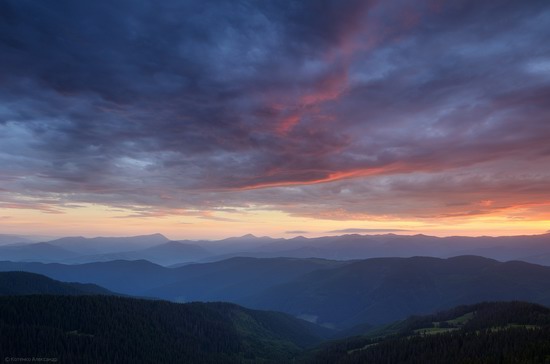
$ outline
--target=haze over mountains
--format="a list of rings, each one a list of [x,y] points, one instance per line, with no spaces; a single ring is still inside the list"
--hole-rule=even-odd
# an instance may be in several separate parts
[[[345,266],[329,270],[315,271],[285,284],[273,287],[240,303],[252,307],[277,310],[290,313],[302,318],[312,318],[314,322],[333,327],[348,328],[360,323],[379,324],[386,323],[415,314],[423,314],[452,307],[461,304],[469,304],[483,301],[522,300],[550,305],[550,268],[516,261],[503,263],[471,255],[446,259],[417,257],[413,258],[375,258],[351,263]]]
[[[33,241],[32,240],[22,236],[7,234],[0,234],[0,246],[2,245],[11,244],[26,243],[30,243]]]
[[[407,317],[412,314],[427,313],[461,304],[468,304],[488,300],[522,300],[550,305],[550,267],[515,261],[504,263],[481,257],[463,256],[446,259],[421,257],[405,258],[375,258],[347,262],[315,259],[281,258],[233,258],[213,263],[191,264],[175,268],[163,267],[144,260],[102,262],[71,265],[52,263],[0,262],[0,271],[26,271],[42,274],[61,281],[97,284],[115,292],[137,296],[166,299],[178,302],[207,301],[224,301],[236,303],[252,308],[280,311],[329,327],[347,329],[360,324],[380,324]]]
[[[142,236],[109,238],[67,237],[46,242],[8,244],[0,247],[0,271],[23,271],[36,273],[65,282],[95,284],[116,293],[142,297],[161,298],[176,302],[207,301],[227,301],[253,308],[280,311],[329,327],[344,329],[363,324],[382,324],[414,314],[427,313],[461,304],[470,304],[485,300],[523,300],[550,305],[550,267],[531,263],[550,264],[550,234],[506,237],[455,237],[441,238],[422,235],[348,235],[307,238],[277,239],[248,235],[216,241],[171,241],[160,233]]]
[[[0,259],[15,261],[32,261],[70,263],[68,264],[118,260],[138,260],[143,259],[165,266],[198,262],[217,261],[233,257],[249,257],[266,258],[273,257],[318,258],[337,260],[362,259],[377,257],[400,257],[427,256],[444,258],[461,255],[477,255],[502,261],[518,260],[550,266],[550,233],[537,235],[491,237],[438,237],[422,235],[365,235],[353,234],[315,238],[297,237],[289,239],[278,239],[248,235],[215,241],[172,241],[160,234],[130,237],[102,238],[68,237],[40,243],[28,243],[6,244],[0,247]]]
[[[0,271],[12,271],[19,270],[42,274],[62,281],[94,283],[120,293],[144,296],[153,296],[181,301],[208,300],[222,300],[223,295],[232,295],[237,298],[258,292],[273,284],[280,284],[315,270],[346,264],[341,262],[312,259],[277,258],[262,259],[254,258],[231,258],[231,259],[213,263],[191,264],[176,268],[167,268],[145,260],[129,261],[124,260],[81,264],[38,263],[30,262],[0,262]],[[173,283],[177,284],[171,289]]]
[[[124,238],[64,238],[38,243],[22,242],[0,246],[0,295],[120,295],[179,303],[202,302],[226,302],[220,306],[199,304],[194,312],[202,317],[184,318],[212,330],[223,321],[227,328],[227,337],[241,343],[213,356],[219,359],[228,355],[237,363],[243,354],[253,362],[259,357],[281,360],[301,361],[309,343],[316,344],[327,338],[366,334],[376,328],[413,315],[427,314],[461,305],[490,301],[525,301],[550,306],[550,266],[531,263],[520,259],[546,263],[545,258],[550,250],[549,234],[531,236],[466,238],[460,237],[439,238],[421,235],[348,235],[311,238],[275,239],[248,235],[216,241],[172,241],[160,234]],[[46,297],[16,301],[9,298],[3,302],[8,308],[15,304],[38,307],[51,301],[59,309],[71,303],[110,307],[121,312],[128,308],[146,316],[143,322],[157,322],[158,316],[149,317],[147,311],[160,309],[159,316],[187,310],[176,306],[152,306],[148,303],[95,298],[66,301]],[[190,354],[177,345],[192,345],[178,335],[179,344],[166,342],[157,348],[167,356]],[[48,325],[53,324],[46,320],[47,331],[59,339],[67,335]],[[101,346],[104,340],[117,342],[121,337],[108,335],[93,344]],[[116,325],[131,326],[125,318],[115,318]],[[87,329],[77,335],[104,337]],[[136,347],[130,351],[137,357],[148,357]],[[338,351],[323,354],[324,359],[343,354]],[[87,306],[80,309],[93,315],[101,314]],[[74,319],[88,325],[76,310]],[[22,350],[11,341],[12,351]],[[212,335],[200,338],[207,344]],[[247,350],[238,345],[255,345]],[[175,330],[169,323],[163,330]],[[161,345],[153,340],[147,346]],[[345,359],[363,357],[343,355]],[[76,353],[79,349],[75,347],[67,351]],[[69,319],[62,330],[68,331]],[[165,325],[166,316],[157,325]],[[261,335],[264,339],[256,340],[254,335]],[[19,330],[12,325],[7,330]]]

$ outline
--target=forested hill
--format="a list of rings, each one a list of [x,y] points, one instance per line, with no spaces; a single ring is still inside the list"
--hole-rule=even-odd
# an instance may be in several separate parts
[[[225,303],[201,303],[179,304],[162,301],[153,301],[110,296],[71,296],[32,295],[0,297],[0,357],[34,357],[57,358],[60,363],[280,363],[289,362],[305,348],[317,344],[328,334],[328,330],[281,313],[256,311]]]
[[[374,330],[367,334],[322,345],[308,358],[303,359],[307,363],[325,364],[396,363],[408,364],[437,363],[459,364],[464,363],[550,363],[550,309],[539,305],[521,302],[496,302],[457,307],[451,310],[432,315],[414,317]]]
[[[73,295],[102,294],[112,295],[117,294],[95,284],[71,283],[61,282],[39,274],[25,272],[13,271],[11,272],[0,272],[0,295],[18,295],[41,294]]]
[[[102,295],[26,295],[0,297],[0,357],[33,358],[57,358],[60,363],[325,363],[451,363],[550,363],[550,309],[539,305],[520,302],[484,303],[456,308],[429,316],[417,316],[382,327],[368,329],[365,335],[321,344],[334,333],[326,329],[281,313],[251,310],[229,303],[190,303],[184,304]]]

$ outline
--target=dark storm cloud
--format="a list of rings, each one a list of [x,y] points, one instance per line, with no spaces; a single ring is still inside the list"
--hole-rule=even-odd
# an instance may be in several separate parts
[[[0,1],[0,182],[3,206],[53,211],[72,202],[92,202],[120,207],[137,206],[158,209],[270,206],[304,216],[314,214],[307,206],[329,213],[334,205],[346,216],[372,214],[384,195],[390,202],[378,210],[399,215],[428,191],[428,187],[411,190],[397,184],[416,185],[407,173],[432,173],[428,180],[459,180],[463,169],[473,170],[483,163],[488,185],[504,189],[513,178],[502,175],[507,161],[525,161],[525,175],[547,181],[550,177],[542,171],[549,159],[550,121],[550,45],[550,9],[546,1],[454,1],[443,4],[437,1],[162,1],[88,1]],[[339,185],[314,185],[338,180],[362,197],[351,199],[335,191]],[[391,202],[391,191],[404,191],[402,211]],[[425,214],[455,213],[429,205]],[[291,197],[297,194],[305,205],[296,206]],[[453,200],[470,199],[469,191]],[[325,205],[312,198],[316,196],[327,198]]]

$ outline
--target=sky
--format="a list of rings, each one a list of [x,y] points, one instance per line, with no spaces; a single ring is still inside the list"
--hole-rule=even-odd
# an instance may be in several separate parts
[[[548,1],[405,0],[363,1],[333,0],[274,1],[0,0],[0,232],[15,234],[117,236],[161,232],[172,238],[218,238],[249,233],[282,237],[353,233],[385,233],[449,235],[502,235],[546,233],[550,228],[550,5]]]

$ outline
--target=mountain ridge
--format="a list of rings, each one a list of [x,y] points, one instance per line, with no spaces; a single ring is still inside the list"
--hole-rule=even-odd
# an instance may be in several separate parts
[[[64,282],[58,281],[39,274],[19,271],[11,271],[9,272],[0,272],[0,296],[13,295],[53,294],[60,295],[95,295],[99,294],[104,295],[118,295],[118,294],[97,285],[88,283]]]
[[[27,253],[13,254],[14,247],[0,246],[0,255],[6,259],[17,261],[35,261],[69,263],[81,263],[119,259],[149,259],[157,263],[168,266],[193,262],[213,262],[237,256],[243,256],[263,258],[283,257],[304,258],[314,257],[335,260],[365,259],[377,257],[400,257],[429,256],[444,258],[460,255],[477,255],[502,261],[521,260],[537,264],[550,265],[550,234],[491,237],[468,237],[464,236],[438,237],[420,234],[412,235],[399,235],[391,233],[370,235],[349,234],[311,238],[302,237],[284,238],[259,237],[249,234],[243,236],[211,241],[199,240],[176,240],[182,244],[186,244],[188,250],[174,248],[174,252],[163,254],[153,251],[162,249],[162,245],[172,241],[160,234],[156,234],[132,237],[64,238],[49,241],[51,251],[41,251],[30,244],[18,244],[16,248]],[[55,249],[66,249],[64,253],[55,254]],[[149,258],[148,253],[147,249],[151,249]]]
[[[0,262],[0,270],[24,270],[46,275],[57,280],[97,284],[113,291],[136,296],[161,298],[179,302],[200,301],[227,301],[257,309],[280,311],[329,327],[347,329],[360,324],[374,325],[392,321],[414,314],[421,314],[458,305],[488,300],[524,300],[550,305],[550,267],[517,261],[504,262],[476,256],[459,256],[445,259],[430,257],[396,258],[375,258],[343,262],[319,259],[277,258],[234,258],[218,262],[186,265],[176,268],[168,268],[143,260],[90,263],[78,265]]]

